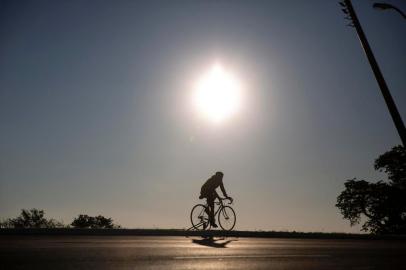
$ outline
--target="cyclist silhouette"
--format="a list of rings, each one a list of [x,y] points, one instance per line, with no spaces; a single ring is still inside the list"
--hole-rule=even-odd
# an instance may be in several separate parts
[[[216,198],[222,199],[221,198],[216,191],[217,188],[220,187],[224,197],[232,201],[232,198],[228,196],[224,187],[223,181],[223,177],[224,175],[222,172],[218,171],[211,177],[205,182],[201,188],[201,192],[199,198],[200,199],[206,198],[209,210],[209,213],[208,213],[210,221],[212,227],[216,228],[218,227],[215,222],[214,213],[214,202]]]

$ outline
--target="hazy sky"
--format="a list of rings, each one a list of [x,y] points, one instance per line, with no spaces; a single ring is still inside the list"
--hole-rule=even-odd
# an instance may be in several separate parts
[[[125,228],[188,228],[190,208],[197,203],[201,184],[217,170],[225,172],[224,183],[229,194],[234,198],[238,229],[358,232],[359,227],[352,228],[344,221],[334,205],[346,179],[355,177],[378,180],[385,176],[372,170],[374,159],[400,141],[354,29],[347,26],[337,1],[0,1],[0,218],[17,216],[21,208],[43,208],[48,215],[68,223],[80,213],[109,216]],[[373,10],[371,1],[355,1],[354,6],[402,116],[406,119],[406,23],[397,12]],[[190,97],[196,82],[214,63],[220,63],[236,76],[245,89],[241,110],[221,124],[214,124],[195,112]],[[405,1],[388,1],[405,11]]]

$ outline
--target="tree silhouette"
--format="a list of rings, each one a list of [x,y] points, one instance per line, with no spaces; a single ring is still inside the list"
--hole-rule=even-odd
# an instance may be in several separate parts
[[[90,220],[91,217],[90,217],[87,215],[80,214],[77,218],[75,218],[71,224],[73,227],[78,228],[89,228],[91,223],[93,223]]]
[[[44,210],[40,210],[34,208],[29,210],[25,209],[21,209],[21,215],[13,219],[8,219],[2,222],[0,227],[13,228],[52,228],[65,227],[62,223],[53,219],[49,219],[45,218],[45,214]]]
[[[406,152],[405,147],[399,146],[392,148],[392,150],[385,153],[378,158],[375,162],[374,166],[376,170],[382,171],[388,174],[388,178],[391,185],[398,187],[401,189],[406,189]]]
[[[103,216],[99,215],[94,217],[82,214],[81,214],[76,218],[75,218],[71,224],[73,227],[78,228],[92,228],[96,229],[105,228],[109,229],[112,228],[117,228],[121,226],[119,226],[114,224],[112,218],[107,218]]]
[[[58,221],[54,219],[49,219],[45,218],[45,211],[33,208],[29,210],[25,209],[21,209],[21,213],[18,217],[6,219],[0,222],[0,228],[63,228],[69,227]],[[104,217],[105,216],[99,215],[94,217],[82,214],[75,218],[71,224],[75,228],[84,228],[101,229],[105,229],[120,228],[120,226],[113,223],[113,219]]]
[[[381,181],[375,183],[371,183],[364,180],[351,179],[345,182],[345,189],[337,198],[337,206],[340,210],[344,218],[349,220],[351,225],[359,224],[365,216],[366,221],[362,226],[362,231],[369,231],[376,234],[397,234],[406,233],[406,152],[405,147],[400,146],[396,146],[375,160],[374,169],[387,173],[388,177],[388,183]]]

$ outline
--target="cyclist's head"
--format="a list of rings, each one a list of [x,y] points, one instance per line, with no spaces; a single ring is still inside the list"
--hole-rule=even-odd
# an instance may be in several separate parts
[[[223,177],[224,174],[222,173],[224,172],[218,171],[216,172],[216,176],[221,177]]]

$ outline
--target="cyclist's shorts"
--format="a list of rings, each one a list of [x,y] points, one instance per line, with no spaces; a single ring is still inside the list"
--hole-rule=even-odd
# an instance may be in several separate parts
[[[216,198],[216,192],[203,192],[206,190],[202,190],[200,194],[199,199],[208,198],[214,198],[212,199]]]

